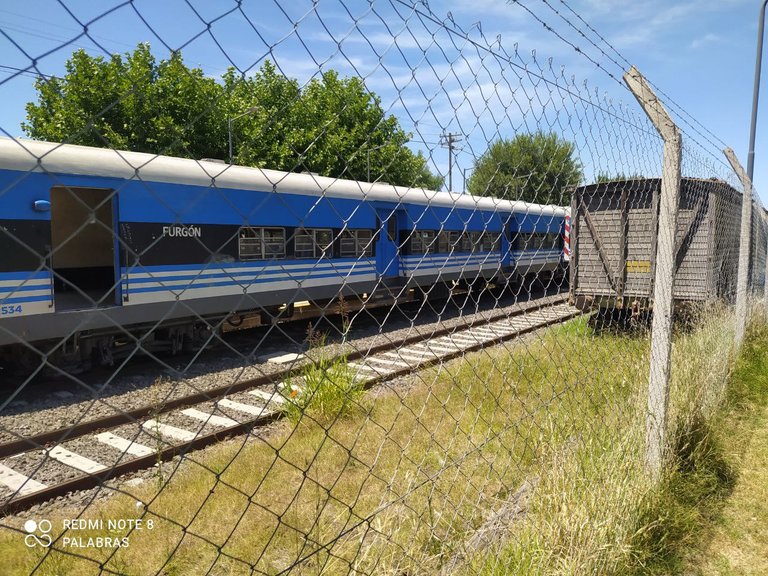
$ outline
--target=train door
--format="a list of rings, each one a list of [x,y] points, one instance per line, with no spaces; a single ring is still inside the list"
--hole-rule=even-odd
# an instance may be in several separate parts
[[[383,278],[394,278],[400,276],[400,252],[398,243],[399,233],[399,213],[404,212],[401,210],[386,208],[377,208],[376,212],[379,225],[378,236],[376,246],[376,256],[377,274]]]
[[[54,276],[54,298],[57,311],[113,306],[120,303],[119,294],[116,231],[117,209],[114,190],[110,189],[58,186],[51,189],[51,265]]]

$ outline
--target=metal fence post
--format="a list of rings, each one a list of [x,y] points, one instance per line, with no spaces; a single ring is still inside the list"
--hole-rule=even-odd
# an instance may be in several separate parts
[[[768,242],[766,242],[765,249],[765,274],[763,282],[763,307],[768,309]],[[761,212],[760,216],[762,217],[763,221],[763,225],[768,229],[768,215],[766,215],[764,211],[762,211],[758,205],[758,208]]]
[[[725,148],[724,153],[734,171],[742,183],[743,189],[740,241],[736,302],[735,341],[737,348],[742,343],[746,327],[748,302],[748,282],[750,247],[752,227],[752,182],[731,148]]]
[[[664,142],[660,205],[658,222],[656,264],[654,282],[652,332],[646,434],[646,465],[653,478],[658,479],[662,470],[666,438],[671,352],[675,250],[675,238],[681,175],[682,140],[680,132],[663,106],[638,70],[634,66],[624,74],[624,80],[660,134]]]

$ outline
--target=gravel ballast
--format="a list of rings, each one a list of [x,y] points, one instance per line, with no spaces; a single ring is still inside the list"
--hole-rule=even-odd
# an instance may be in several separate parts
[[[219,356],[213,353],[207,353],[182,375],[171,375],[167,368],[159,370],[157,366],[141,369],[139,374],[117,374],[109,380],[109,384],[91,384],[91,391],[82,386],[64,390],[56,390],[12,401],[0,412],[0,443],[65,427],[84,421],[116,414],[143,406],[159,406],[171,400],[265,376],[272,376],[288,368],[297,367],[309,360],[303,358],[284,364],[254,360],[281,352],[295,352],[296,343],[293,336],[280,343],[277,337],[270,339],[270,344],[259,349],[248,358],[234,355],[230,350]],[[456,309],[445,309],[442,317],[428,305],[418,310],[417,320],[413,322],[405,318],[388,318],[385,331],[381,329],[378,318],[367,312],[362,312],[350,322],[350,328],[345,341],[333,341],[338,334],[330,333],[323,348],[312,350],[310,357],[321,352],[325,356],[364,354],[377,346],[404,340],[418,335],[427,336],[438,330],[460,329],[468,324],[515,312],[519,304],[496,308],[490,303],[487,309],[471,314],[462,314]]]

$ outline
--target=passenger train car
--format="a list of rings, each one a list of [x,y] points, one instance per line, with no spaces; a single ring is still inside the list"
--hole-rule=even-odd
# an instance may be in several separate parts
[[[497,279],[507,282],[531,273],[563,273],[563,233],[565,212],[562,208],[370,183],[115,150],[4,138],[0,140],[0,365],[27,355],[39,362],[42,355],[109,362],[116,348],[126,343],[146,349],[159,344],[177,351],[183,344],[220,328],[224,321],[250,311],[271,310],[302,300],[322,301],[343,295],[363,297],[415,288],[422,290],[439,283]]]

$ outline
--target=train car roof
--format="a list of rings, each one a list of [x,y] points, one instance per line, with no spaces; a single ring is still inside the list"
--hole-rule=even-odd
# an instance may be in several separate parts
[[[653,187],[658,187],[661,182],[661,178],[657,177],[634,177],[632,178],[613,180],[582,185],[574,188],[573,190],[586,191],[592,191],[598,189],[620,189],[626,187],[630,188]],[[721,187],[729,189],[735,193],[742,194],[728,182],[718,178],[706,178],[682,176],[681,183],[687,186],[700,184],[704,187]]]
[[[77,174],[154,182],[161,182],[234,189],[261,191],[275,190],[280,193],[369,200],[393,203],[401,202],[428,205],[550,216],[565,216],[564,207],[535,204],[519,201],[510,201],[487,197],[477,197],[462,193],[434,191],[420,188],[411,188],[382,183],[374,183],[226,164],[211,160],[199,160],[76,145],[0,137],[0,169],[56,173]]]

